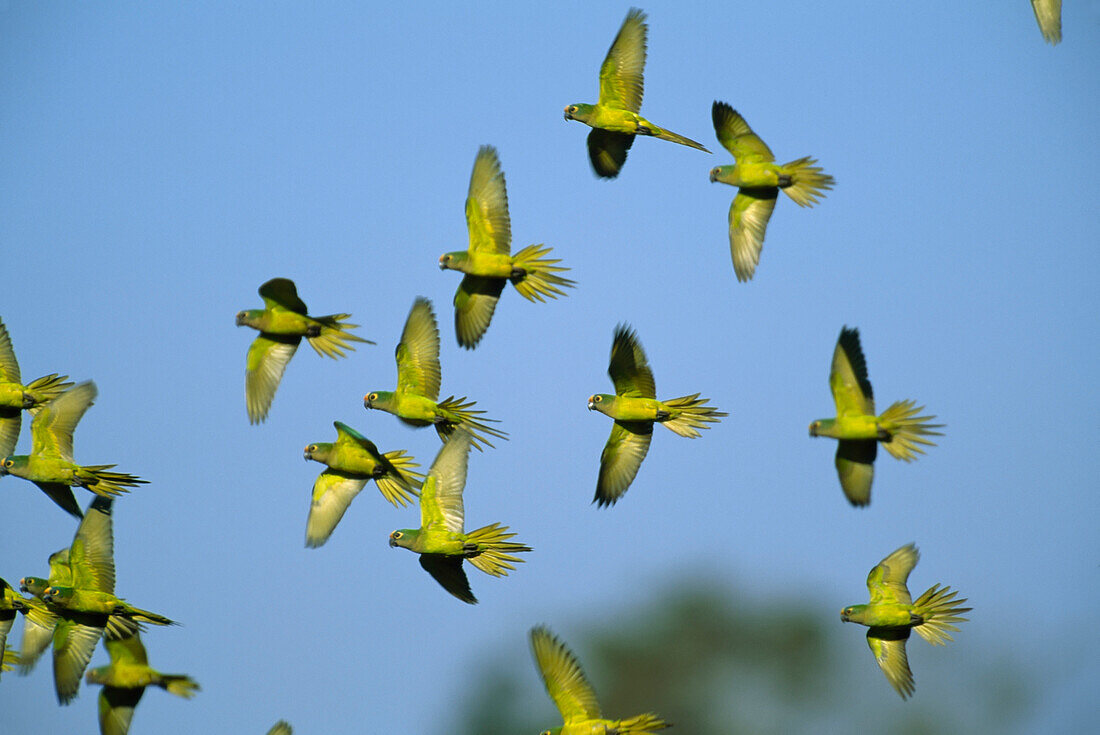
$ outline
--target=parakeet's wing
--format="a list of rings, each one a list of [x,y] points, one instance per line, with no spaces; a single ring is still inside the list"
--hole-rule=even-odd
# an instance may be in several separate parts
[[[740,188],[732,201],[728,216],[730,248],[736,276],[739,281],[746,281],[752,278],[762,250],[767,225],[775,207],[779,188],[762,188],[758,189]]]
[[[743,117],[725,102],[715,101],[712,105],[712,120],[718,140],[740,163],[749,162],[772,162],[776,159],[768,146],[754,133]]]
[[[1062,0],[1031,0],[1034,13],[1044,39],[1051,44],[1057,44],[1062,40],[1061,26],[1061,10]]]
[[[21,384],[21,375],[9,334],[5,325],[0,320],[0,382],[8,382],[17,384]]]
[[[634,331],[624,324],[619,324],[615,330],[608,371],[614,385],[617,394],[625,396],[651,398],[656,398],[654,378],[643,350]]]
[[[106,616],[85,614],[66,611],[60,618],[54,631],[53,642],[53,669],[56,693],[61,704],[66,704],[76,696],[84,672],[104,631]]]
[[[471,176],[465,207],[466,218],[469,234],[469,250],[505,254],[510,253],[510,221],[504,174],[501,169],[496,149],[491,146],[482,146],[478,151]]]
[[[577,660],[570,650],[546,628],[539,626],[531,630],[530,637],[533,654],[548,693],[560,712],[566,725],[587,720],[601,718],[601,711],[594,690],[587,680]]]
[[[884,628],[870,627],[867,633],[867,642],[876,660],[889,682],[904,699],[911,695],[915,688],[913,677],[907,659],[906,642],[910,634],[910,628]]]
[[[651,443],[653,426],[652,422],[626,422],[614,421],[610,435],[601,455],[601,462],[594,501],[601,507],[613,504],[626,492],[636,475]]]
[[[73,451],[73,433],[77,424],[95,399],[97,392],[94,382],[86,381],[74,386],[42,407],[32,421],[31,429],[32,439],[32,453],[41,456],[53,456],[72,461]]]
[[[104,637],[104,646],[108,652],[112,663],[121,663],[135,665],[148,665],[147,654],[139,633],[120,638]]]
[[[285,721],[280,720],[268,731],[267,735],[292,735],[292,728],[290,724]]]
[[[288,363],[295,353],[301,340],[301,336],[291,335],[278,335],[261,333],[253,342],[248,351],[246,361],[246,403],[248,415],[251,423],[259,423],[266,418],[275,394]]]
[[[919,560],[919,553],[914,544],[911,543],[892,552],[870,571],[867,582],[872,604],[882,602],[904,604],[911,604],[912,600],[906,584],[908,576]]]
[[[285,278],[274,278],[260,286],[259,293],[268,309],[281,308],[304,315],[308,312],[307,306],[298,296],[294,282]]]
[[[460,428],[449,437],[439,451],[420,490],[421,528],[444,528],[453,533],[462,533],[464,520],[463,491],[465,485],[471,439],[469,432]]]
[[[35,481],[34,484],[40,488],[44,493],[60,507],[75,517],[82,518],[82,512],[77,502],[71,486],[63,483],[48,483]]]
[[[873,393],[867,374],[866,362],[861,347],[858,329],[843,327],[834,352],[830,376],[830,385],[836,406],[838,417],[849,415],[875,415]]]
[[[20,431],[22,407],[6,408],[0,407],[0,457],[5,457],[11,455],[15,449]],[[0,320],[0,382],[6,382],[21,384],[20,372],[8,332],[4,324]]]
[[[69,563],[73,577],[72,587],[83,590],[91,590],[113,594],[115,587],[115,566],[113,558],[113,542],[112,499],[97,495],[89,507],[77,529],[69,554]]]
[[[587,137],[587,146],[591,163],[598,176],[605,178],[614,178],[619,174],[634,141],[635,135],[631,134],[605,130],[600,128],[592,128]]]
[[[323,545],[332,533],[352,501],[367,484],[368,478],[348,475],[340,471],[329,468],[323,471],[316,480],[312,491],[310,508],[307,521],[306,538],[306,546],[313,548]]]
[[[869,504],[874,471],[873,464],[877,455],[877,440],[839,440],[835,460],[841,486],[848,500],[855,506],[863,506]]]
[[[146,687],[134,688],[118,688],[104,685],[98,697],[98,712],[101,735],[127,735],[137,705],[144,693]]]
[[[487,330],[506,282],[504,278],[490,278],[466,274],[462,280],[454,296],[456,337],[461,347],[472,348],[477,345]]]
[[[54,631],[59,619],[57,615],[46,607],[44,603],[36,599],[27,604],[30,609],[26,612],[20,650],[20,673],[24,675],[30,672],[52,640]]]
[[[470,604],[476,604],[477,600],[471,591],[465,571],[462,565],[463,558],[459,556],[448,556],[429,554],[420,554],[419,559],[420,565],[445,589],[459,599]]]
[[[439,357],[439,335],[436,319],[429,299],[417,297],[409,313],[400,342],[395,351],[398,373],[397,392],[413,394],[438,400],[441,377]]]
[[[646,58],[646,34],[645,13],[633,7],[628,13],[601,66],[600,77],[599,105],[636,112],[640,110],[644,90],[643,77]]]

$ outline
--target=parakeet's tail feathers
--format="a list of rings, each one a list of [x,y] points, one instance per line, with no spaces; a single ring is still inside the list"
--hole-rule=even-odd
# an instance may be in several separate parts
[[[702,398],[698,393],[664,401],[663,403],[678,412],[674,417],[662,422],[662,425],[681,436],[692,438],[700,437],[698,429],[709,429],[708,423],[718,423],[721,417],[729,416],[726,412],[717,411],[715,407],[706,405],[708,399]]]
[[[788,163],[783,166],[784,172],[790,176],[791,182],[789,186],[780,188],[796,203],[800,206],[811,207],[824,197],[824,190],[832,189],[835,183],[832,176],[824,173],[821,167],[815,166],[816,159],[805,157]]]
[[[575,287],[575,282],[556,274],[570,269],[556,265],[561,260],[542,257],[550,253],[551,248],[538,244],[525,247],[513,256],[513,266],[524,271],[523,275],[510,279],[517,291],[528,300],[544,302],[546,297],[555,298],[566,295],[559,287]]]
[[[116,466],[115,465],[83,466],[78,476],[82,486],[103,497],[113,497],[128,492],[128,488],[148,483],[148,481],[126,473],[112,472],[107,470]]]
[[[958,591],[952,591],[948,585],[942,588],[937,583],[921,595],[913,604],[913,610],[923,618],[923,623],[912,628],[924,639],[934,645],[943,645],[952,640],[950,632],[959,630],[953,623],[965,622],[967,618],[961,617],[962,613],[969,612],[973,608],[960,606],[967,598],[955,599]]]
[[[349,330],[357,328],[359,325],[349,323],[344,320],[350,318],[350,314],[336,314],[311,318],[322,326],[320,334],[314,337],[307,336],[308,343],[319,355],[335,359],[345,356],[345,350],[352,350],[356,349],[348,342],[376,343],[351,334]]]
[[[108,618],[103,636],[108,640],[122,640],[133,636],[146,630],[143,625],[135,619],[131,619],[121,615],[116,615],[112,614]]]
[[[161,674],[159,685],[171,694],[188,699],[192,698],[200,688],[197,682],[185,675],[171,675]]]
[[[509,570],[515,570],[513,564],[525,561],[512,554],[520,552],[530,552],[531,548],[523,544],[507,541],[517,534],[508,532],[508,527],[495,523],[470,532],[466,539],[483,547],[479,554],[468,558],[471,563],[483,572],[495,576],[506,576]]]
[[[672,723],[666,722],[656,715],[652,713],[645,713],[619,722],[616,732],[622,735],[643,735],[671,727]]]
[[[68,380],[68,375],[60,376],[54,373],[37,379],[26,386],[25,392],[31,395],[34,400],[34,405],[30,410],[32,415],[36,415],[38,411],[44,404],[49,402],[75,384]]]
[[[920,411],[924,410],[924,406],[915,407],[913,399],[893,403],[877,420],[890,433],[891,437],[888,441],[882,442],[883,447],[895,458],[909,462],[915,459],[917,453],[924,454],[924,450],[918,445],[935,446],[935,442],[925,438],[927,436],[942,436],[942,432],[933,431],[945,425],[927,423],[936,417],[934,415],[916,416]]]
[[[126,605],[124,610],[117,611],[122,615],[140,623],[147,623],[164,626],[171,625],[178,625],[179,623],[161,615],[134,607]]]
[[[451,396],[437,403],[437,407],[442,412],[447,412],[456,416],[458,420],[451,420],[435,424],[439,436],[445,440],[454,430],[455,426],[460,424],[470,432],[472,445],[476,449],[483,451],[481,444],[491,447],[495,447],[484,435],[507,440],[507,433],[491,427],[482,422],[499,422],[495,419],[484,418],[478,419],[474,417],[486,413],[482,410],[469,410],[476,402],[472,401],[466,402],[466,396],[458,398]]]
[[[698,142],[668,130],[659,128],[653,128],[649,130],[651,135],[660,139],[677,143],[705,152],[710,153],[708,149]]]
[[[423,480],[424,475],[412,471],[411,468],[420,466],[403,450],[394,450],[384,455],[397,471],[397,476],[390,473],[374,478],[385,499],[394,505],[403,507],[412,501],[413,497],[419,496],[419,488]]]

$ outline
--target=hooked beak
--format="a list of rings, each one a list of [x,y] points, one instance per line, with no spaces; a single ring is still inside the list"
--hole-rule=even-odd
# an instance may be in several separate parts
[[[850,622],[850,618],[846,615],[845,611],[841,610],[840,617],[843,622]]]
[[[244,318],[243,314],[238,314],[236,317],[235,322],[236,320],[236,326],[243,326],[244,324]]]
[[[369,398],[365,396],[364,399],[364,404],[365,408],[369,409],[373,408],[372,403]]]
[[[572,116],[569,111],[569,106],[564,107],[564,120],[568,120],[572,119]]]
[[[816,422],[809,424],[809,435],[812,437],[818,437],[818,426]]]
[[[308,461],[312,459],[312,454],[307,448],[303,453],[304,460]]]
[[[445,255],[441,256],[440,257],[438,262],[439,268],[444,271],[447,267],[445,263]]]
[[[20,578],[20,591],[24,593],[29,593],[30,591],[28,584],[26,582],[26,578]]]
[[[388,543],[391,548],[397,547],[397,544],[395,540],[392,535],[389,538]]]
[[[588,410],[595,410],[595,401],[591,398],[590,397],[587,403]]]
[[[709,179],[711,183],[713,183],[717,181],[717,169],[712,169],[709,174]]]

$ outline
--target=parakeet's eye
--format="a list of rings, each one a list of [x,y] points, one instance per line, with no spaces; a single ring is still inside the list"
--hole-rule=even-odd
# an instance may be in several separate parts
[[[9,468],[13,466],[14,465],[14,461],[9,459],[4,461],[4,466]]]
[[[578,110],[577,106],[573,105],[574,106],[570,106],[569,111],[570,113],[574,113]]]
[[[368,399],[369,401],[373,401],[377,399],[378,398],[378,394],[376,393],[372,393],[368,395]]]
[[[598,403],[602,401],[602,397],[598,395],[597,395],[593,398],[594,402]]]
[[[309,445],[306,449],[307,452],[315,452],[317,449],[316,445]]]

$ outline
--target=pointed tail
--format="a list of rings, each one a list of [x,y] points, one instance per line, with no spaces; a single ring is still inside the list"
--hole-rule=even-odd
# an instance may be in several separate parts
[[[566,295],[559,287],[575,287],[575,282],[556,274],[570,269],[556,265],[561,259],[544,258],[552,249],[539,244],[528,246],[513,255],[513,267],[522,270],[523,274],[510,280],[520,294],[531,301],[545,301],[546,297],[553,298]]]
[[[708,423],[716,423],[728,414],[706,404],[709,399],[700,398],[698,393],[661,402],[675,411],[670,419],[663,421],[662,425],[681,436],[692,438],[700,437],[698,429],[709,429]]]
[[[312,318],[320,328],[320,332],[315,336],[306,335],[310,345],[319,355],[335,359],[345,356],[345,350],[355,350],[349,342],[360,342],[370,344],[377,344],[372,341],[364,339],[352,334],[348,331],[359,326],[345,321],[350,318],[350,314],[335,314]]]
[[[698,142],[684,136],[677,134],[666,129],[658,128],[654,126],[650,131],[649,135],[665,140],[681,144],[704,152],[711,153],[708,149]]]
[[[914,604],[913,611],[923,618],[923,622],[912,629],[932,645],[943,645],[952,640],[950,632],[959,630],[954,624],[968,620],[960,615],[973,609],[960,606],[967,598],[955,599],[959,591],[951,591],[949,585],[941,588],[937,583],[920,596]]]
[[[158,685],[170,693],[188,699],[192,698],[200,688],[197,682],[185,675],[171,675],[161,674]]]
[[[58,396],[74,385],[71,381],[67,381],[68,375],[60,376],[56,374],[52,374],[36,379],[27,385],[25,391],[34,400],[34,405],[31,409],[32,416],[37,413],[37,409]]]
[[[924,454],[924,450],[918,445],[935,446],[935,442],[925,438],[927,436],[942,436],[942,432],[933,431],[945,425],[927,423],[935,418],[935,415],[917,416],[924,406],[914,407],[915,402],[911,400],[897,401],[878,417],[879,424],[891,435],[889,440],[882,442],[883,447],[896,459],[911,461],[916,459],[916,453]]]
[[[105,497],[114,497],[128,491],[128,487],[135,487],[141,484],[148,484],[147,480],[125,473],[107,471],[116,465],[83,466],[77,473],[77,478],[82,486],[98,495]]]
[[[494,447],[492,443],[486,439],[485,435],[507,440],[507,433],[493,428],[482,422],[498,422],[497,420],[485,418],[481,419],[475,418],[486,412],[469,408],[477,403],[473,401],[466,402],[466,397],[456,398],[451,396],[437,403],[437,407],[445,416],[445,421],[435,424],[437,431],[442,439],[446,440],[454,430],[455,426],[460,424],[470,431],[472,446],[482,452],[481,444]]]
[[[790,176],[791,184],[781,188],[794,202],[803,207],[812,207],[820,198],[824,197],[824,190],[832,189],[835,182],[832,176],[824,173],[821,167],[815,166],[816,159],[805,157],[788,163],[783,166],[784,173]]]
[[[622,735],[645,735],[663,729],[673,726],[652,713],[646,713],[619,722],[616,732]]]
[[[376,477],[376,483],[387,501],[394,505],[403,507],[412,501],[414,496],[419,496],[419,488],[425,476],[411,470],[419,465],[403,450],[395,450],[383,454],[396,471],[396,475],[392,472]]]
[[[470,532],[466,537],[469,542],[478,544],[481,549],[478,554],[467,559],[482,572],[495,576],[506,576],[509,570],[515,569],[512,563],[519,563],[525,561],[513,555],[519,552],[530,552],[531,548],[523,544],[507,541],[517,534],[508,532],[508,527],[495,523]]]
[[[127,603],[123,603],[120,607],[116,609],[115,614],[139,623],[146,623],[165,626],[170,625],[179,625],[176,622],[159,614],[137,608],[132,606]]]

